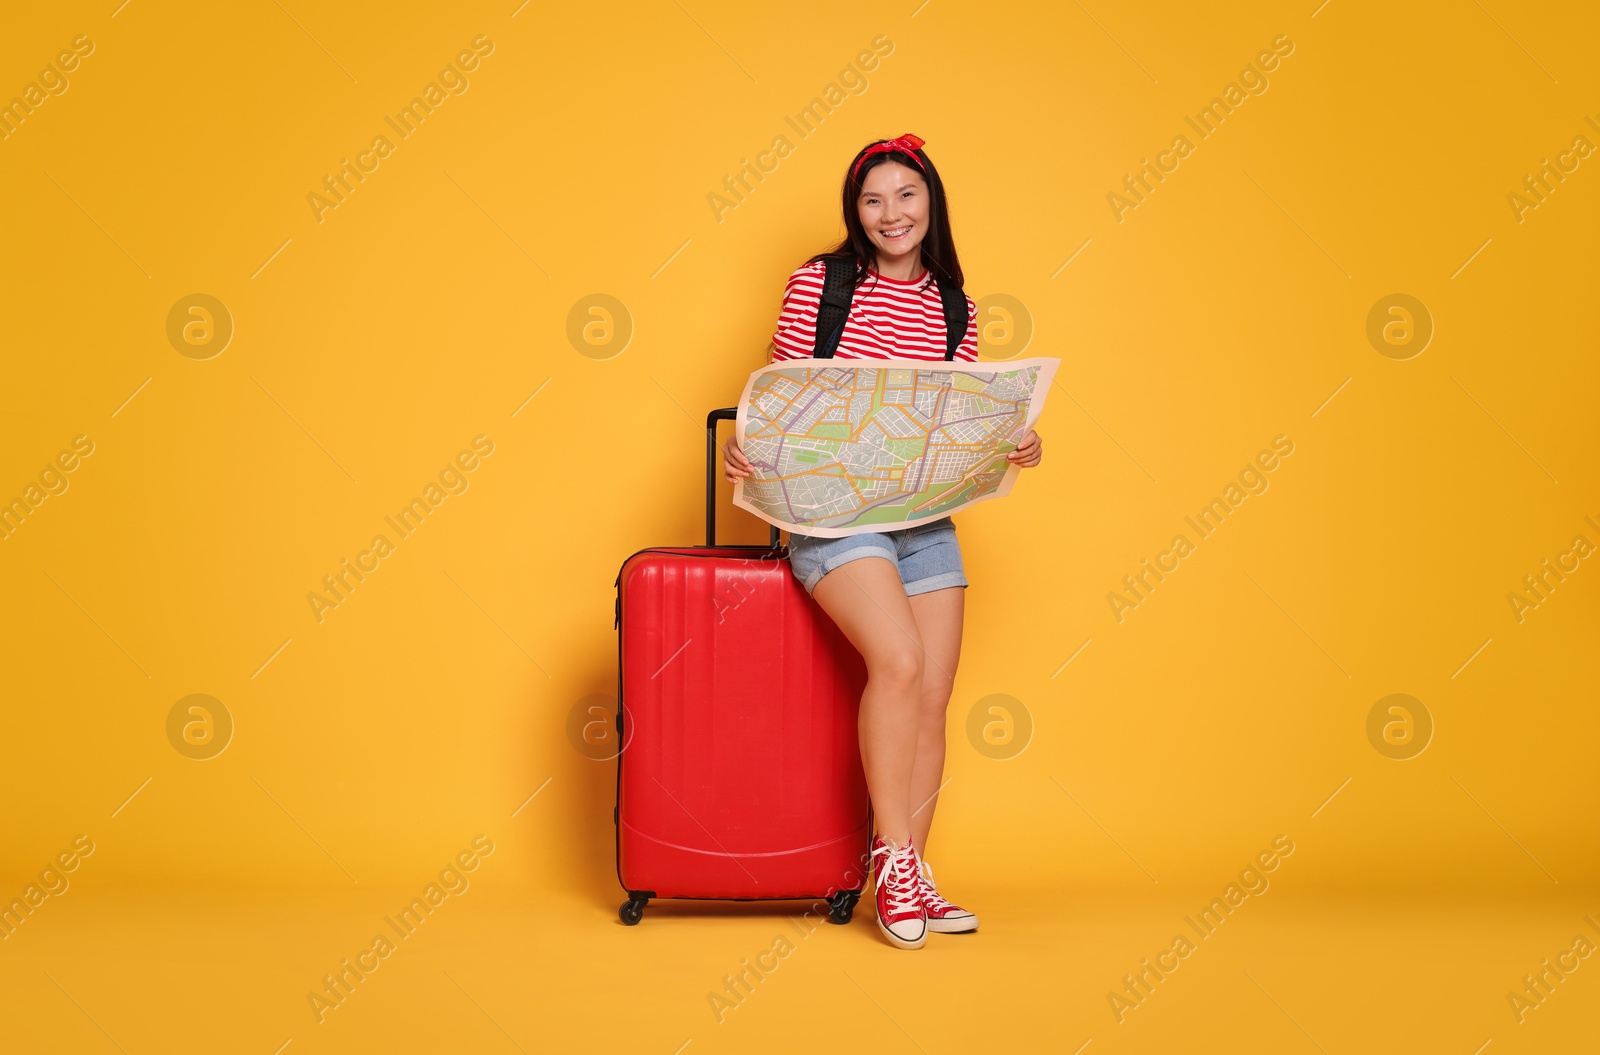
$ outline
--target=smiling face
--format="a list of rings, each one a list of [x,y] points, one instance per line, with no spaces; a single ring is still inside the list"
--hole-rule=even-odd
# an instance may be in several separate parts
[[[927,232],[930,200],[927,184],[921,173],[896,161],[880,163],[866,174],[858,201],[859,218],[869,238],[877,249],[879,273],[892,277],[916,278],[923,269],[920,265],[920,245]]]

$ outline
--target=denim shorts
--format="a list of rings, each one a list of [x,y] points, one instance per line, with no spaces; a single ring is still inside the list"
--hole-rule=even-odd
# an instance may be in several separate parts
[[[851,560],[873,556],[885,557],[896,565],[908,597],[944,588],[968,586],[953,520],[946,517],[908,528],[879,533],[872,532],[837,538],[811,536],[790,532],[789,559],[792,572],[810,595],[823,576]]]

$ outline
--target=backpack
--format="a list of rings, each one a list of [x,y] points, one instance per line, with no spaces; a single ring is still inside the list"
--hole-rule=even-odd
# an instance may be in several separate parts
[[[846,254],[825,257],[825,281],[817,316],[814,358],[832,358],[839,342],[853,297],[855,260]],[[954,284],[939,282],[947,333],[946,361],[953,361],[966,332],[969,319],[966,298],[963,289],[951,288]]]

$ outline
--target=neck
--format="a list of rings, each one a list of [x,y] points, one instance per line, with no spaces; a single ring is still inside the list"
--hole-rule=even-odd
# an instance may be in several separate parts
[[[880,276],[903,281],[913,281],[922,277],[926,272],[919,253],[890,261],[886,266],[881,256],[876,259],[874,268]]]

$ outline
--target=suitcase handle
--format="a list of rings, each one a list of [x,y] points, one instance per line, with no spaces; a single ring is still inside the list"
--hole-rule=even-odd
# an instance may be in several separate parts
[[[706,546],[715,548],[716,488],[716,477],[719,448],[717,441],[717,422],[723,420],[732,421],[736,419],[738,407],[714,409],[707,415],[707,489],[706,512]],[[770,545],[773,550],[779,548],[779,528],[775,525],[770,525]]]

